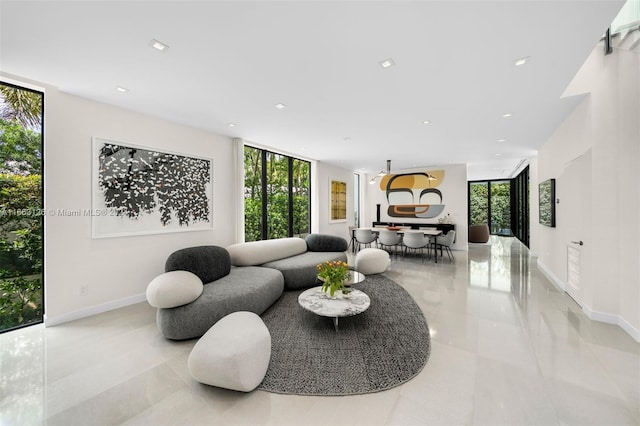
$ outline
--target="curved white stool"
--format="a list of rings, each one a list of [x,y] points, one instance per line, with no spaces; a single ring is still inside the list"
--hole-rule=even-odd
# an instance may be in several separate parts
[[[366,248],[359,251],[356,256],[355,265],[355,270],[365,275],[376,274],[386,271],[390,263],[390,258],[388,253],[384,250],[373,248]]]
[[[270,333],[260,317],[254,313],[245,311],[239,311],[225,316],[210,328],[195,345],[188,358],[188,366],[191,376],[197,381],[204,384],[245,392],[249,392],[255,389],[264,378],[269,364],[271,352],[271,340]]]

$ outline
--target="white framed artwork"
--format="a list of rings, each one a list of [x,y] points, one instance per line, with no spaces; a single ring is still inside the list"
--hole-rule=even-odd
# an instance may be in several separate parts
[[[174,232],[212,230],[213,226],[213,159],[163,151],[152,148],[100,137],[92,137],[92,208],[92,238],[116,237]]]

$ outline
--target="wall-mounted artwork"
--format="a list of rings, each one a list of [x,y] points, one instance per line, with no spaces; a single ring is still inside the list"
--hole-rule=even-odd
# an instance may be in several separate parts
[[[555,200],[555,179],[549,179],[540,183],[539,184],[539,220],[540,224],[551,227],[556,227]]]
[[[334,179],[330,179],[330,222],[342,222],[346,221],[347,201],[347,186],[346,182]]]
[[[212,229],[212,213],[213,163],[211,159],[183,155],[101,138],[93,137],[93,159],[92,234],[94,238],[149,234],[172,232],[208,230]]]
[[[394,218],[434,218],[441,214],[446,206],[443,202],[443,194],[437,187],[443,182],[445,173],[443,169],[434,171],[405,173],[401,174],[385,174],[380,181],[380,189],[385,192],[388,204],[387,215]]]

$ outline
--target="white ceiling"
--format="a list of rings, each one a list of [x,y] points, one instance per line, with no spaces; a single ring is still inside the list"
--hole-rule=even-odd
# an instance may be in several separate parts
[[[576,98],[561,99],[562,93],[620,9],[623,0],[557,1],[211,1],[0,1],[0,6],[0,68],[3,72],[58,86],[62,91],[250,141],[279,150],[353,170],[377,172],[391,159],[393,169],[451,164],[469,163],[469,179],[508,177],[521,159],[533,156],[576,104]],[[151,48],[150,41],[155,38],[171,46],[164,54]],[[384,70],[378,63],[391,57],[396,65]],[[514,59],[530,56],[528,64],[516,68]],[[116,85],[130,89],[126,94],[115,91]],[[278,102],[288,106],[281,110],[274,107]]]

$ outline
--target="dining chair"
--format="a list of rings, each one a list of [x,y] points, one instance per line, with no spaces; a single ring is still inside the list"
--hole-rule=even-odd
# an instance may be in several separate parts
[[[397,255],[398,248],[401,244],[402,240],[402,235],[394,230],[384,229],[380,229],[378,237],[378,243],[380,248],[387,251],[392,254],[391,250],[393,247],[393,252]],[[385,247],[389,247],[388,251]]]
[[[429,251],[429,244],[430,240],[429,237],[420,232],[408,232],[404,233],[403,240],[403,244],[405,248],[405,255],[408,248],[416,252],[420,250],[422,260],[424,263],[424,249],[426,246]]]
[[[350,240],[349,244],[347,248],[347,252],[349,249],[350,246],[353,253],[354,251],[355,253],[356,239],[355,234],[355,230],[358,229],[354,226],[350,226],[348,227],[349,231],[349,234]]]
[[[369,229],[363,229],[359,228],[355,230],[355,237],[357,242],[358,252],[360,249],[361,245],[365,244],[365,247],[371,247],[371,242],[376,242],[376,248],[377,246],[377,234],[373,232]]]
[[[433,246],[435,255],[437,256],[437,250],[440,249],[440,256],[443,257],[443,248],[447,253],[450,261],[453,261],[454,257],[452,252],[451,247],[455,238],[456,230],[451,230],[446,234],[441,236],[437,236],[434,243],[430,244]]]

